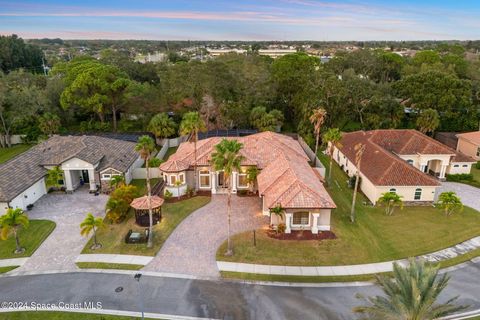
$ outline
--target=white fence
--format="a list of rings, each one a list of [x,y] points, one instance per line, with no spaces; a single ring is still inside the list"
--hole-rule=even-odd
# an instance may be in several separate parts
[[[315,164],[316,170],[320,173],[322,177],[325,177],[326,170],[325,168],[313,151],[303,139],[299,134],[298,136],[298,140],[302,148],[309,158],[312,163]]]
[[[146,179],[146,168],[137,168],[133,169],[132,175],[133,179]],[[159,178],[161,177],[161,173],[159,169],[160,168],[149,168],[150,170],[150,178]]]
[[[163,139],[160,144],[162,145],[162,146],[161,150],[157,153],[156,158],[163,159],[165,155],[170,147],[177,147],[183,142],[187,140],[187,135],[179,137],[170,139]]]

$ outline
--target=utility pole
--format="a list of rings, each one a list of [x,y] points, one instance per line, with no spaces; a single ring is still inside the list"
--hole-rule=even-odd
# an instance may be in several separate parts
[[[362,156],[365,150],[365,145],[360,143],[358,143],[354,148],[356,152],[355,156],[356,166],[355,183],[353,196],[351,210],[350,218],[352,223],[356,222],[355,221],[355,205],[358,187],[359,181],[359,177],[361,162]]]

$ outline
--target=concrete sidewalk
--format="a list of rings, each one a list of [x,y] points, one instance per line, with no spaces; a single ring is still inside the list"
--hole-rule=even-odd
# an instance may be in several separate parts
[[[333,266],[289,266],[267,265],[240,263],[221,261],[217,261],[217,266],[220,271],[250,273],[272,275],[301,276],[345,276],[371,274],[389,272],[393,270],[393,263],[396,262],[405,267],[408,263],[407,259],[376,263],[355,265]],[[455,245],[455,246],[417,257],[430,262],[437,262],[450,259],[467,253],[480,247],[480,236]]]
[[[152,261],[154,257],[152,256],[123,255],[119,254],[82,254],[77,257],[76,262],[90,262],[105,263],[122,264],[126,264],[145,265]]]
[[[1,259],[0,262],[0,267],[7,267],[20,266],[24,265],[29,258],[27,257],[23,258],[19,258],[7,259]]]

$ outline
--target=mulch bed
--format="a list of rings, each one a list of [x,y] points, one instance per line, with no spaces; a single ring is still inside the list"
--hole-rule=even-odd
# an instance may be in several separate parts
[[[321,231],[317,234],[313,234],[310,230],[300,231],[296,231],[292,230],[290,234],[284,233],[278,233],[274,230],[268,230],[267,235],[272,238],[279,240],[316,240],[335,239],[337,238],[335,234],[330,231]]]
[[[237,191],[237,196],[242,197],[258,197],[258,192],[241,192]]]

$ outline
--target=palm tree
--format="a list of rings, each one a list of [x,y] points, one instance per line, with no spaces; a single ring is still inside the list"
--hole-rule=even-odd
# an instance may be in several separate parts
[[[180,199],[180,187],[182,184],[183,183],[179,180],[176,180],[174,184],[174,185],[177,189],[177,199]]]
[[[330,128],[323,136],[323,141],[329,144],[329,148],[328,151],[330,158],[328,177],[327,181],[331,184],[331,178],[333,162],[333,155],[334,147],[339,145],[339,142],[343,136],[338,128]]]
[[[139,138],[137,143],[134,149],[140,154],[141,158],[145,161],[146,169],[147,200],[148,204],[149,214],[149,233],[147,245],[148,248],[152,247],[153,243],[153,212],[151,200],[150,170],[149,165],[149,161],[152,153],[155,149],[155,144],[153,140],[150,136],[144,135]]]
[[[399,206],[402,210],[403,206],[402,196],[399,196],[397,193],[393,192],[385,192],[387,193],[382,193],[380,198],[376,201],[381,205],[385,205],[385,211],[386,215],[392,215],[396,206]]]
[[[259,170],[256,166],[252,166],[248,168],[246,174],[247,172],[247,182],[250,184],[252,193],[254,191],[255,183],[257,179],[257,177],[260,171]]]
[[[230,181],[233,171],[239,171],[241,163],[244,157],[239,153],[243,145],[236,140],[230,140],[224,139],[215,146],[215,151],[211,157],[211,162],[215,170],[224,172],[224,178],[227,185],[227,205],[228,227],[227,232],[228,236],[227,241],[227,251],[225,255],[229,256],[233,254],[231,243],[230,235],[231,213],[231,185]]]
[[[184,114],[182,121],[180,125],[180,135],[190,135],[190,142],[194,142],[194,191],[196,194],[197,186],[197,172],[196,168],[197,164],[197,149],[198,133],[207,130],[204,122],[201,118],[198,112],[189,112]]]
[[[309,119],[312,124],[313,124],[314,128],[314,132],[316,140],[315,143],[315,156],[314,161],[315,161],[314,165],[317,165],[316,160],[318,156],[317,155],[321,129],[322,126],[325,121],[327,114],[326,110],[323,108],[316,108],[318,109],[314,109],[312,114]]]
[[[280,220],[283,220],[283,214],[285,210],[284,209],[281,205],[282,204],[277,204],[276,206],[270,209],[270,213],[272,213],[276,215],[276,216],[280,218]]]
[[[96,231],[100,228],[104,228],[104,223],[102,218],[98,217],[94,217],[92,213],[87,213],[87,215],[83,222],[80,224],[81,232],[80,232],[82,236],[88,236],[93,230],[93,234],[94,244],[93,249],[96,249],[101,247],[102,246],[97,243]]]
[[[438,276],[438,268],[428,264],[420,260],[411,260],[409,267],[403,268],[397,263],[394,263],[393,278],[381,275],[376,277],[376,281],[385,295],[365,298],[360,295],[356,296],[369,304],[352,309],[355,312],[366,316],[361,319],[380,320],[388,319],[391,320],[431,320],[450,315],[468,307],[455,305],[456,297],[450,299],[442,304],[435,302],[440,294],[448,284],[449,278],[446,274]]]
[[[148,126],[148,130],[154,134],[157,140],[167,138],[175,134],[176,130],[176,124],[173,119],[172,119],[165,113],[160,113],[152,117],[150,121]]]
[[[355,221],[355,206],[358,189],[359,182],[360,178],[360,170],[362,157],[365,150],[365,145],[360,143],[354,147],[354,148],[356,152],[355,157],[356,166],[355,181],[354,191],[352,201],[351,211],[350,218],[352,223],[356,222]]]
[[[29,224],[29,220],[27,216],[22,209],[18,208],[14,209],[13,208],[9,208],[4,215],[0,217],[0,229],[1,227],[0,237],[2,240],[6,240],[11,232],[13,232],[15,239],[16,243],[16,247],[15,254],[22,253],[26,250],[21,247],[19,242],[18,231],[21,227],[28,228]]]
[[[452,214],[457,211],[460,212],[463,210],[463,203],[462,203],[460,198],[457,196],[455,192],[450,191],[448,192],[444,192],[440,194],[437,202],[437,206],[440,208],[444,209],[445,214],[446,216],[450,216]]]
[[[58,165],[47,171],[47,177],[46,179],[47,185],[52,186],[57,189],[59,189],[61,185],[59,183],[60,180],[63,180],[63,169],[62,171]]]
[[[430,132],[433,134],[433,132],[437,129],[440,124],[440,120],[438,112],[434,109],[428,108],[421,112],[416,121],[417,128],[424,134],[426,134]]]
[[[125,179],[123,175],[112,175],[110,181],[110,187],[114,188],[115,189],[125,184]]]

